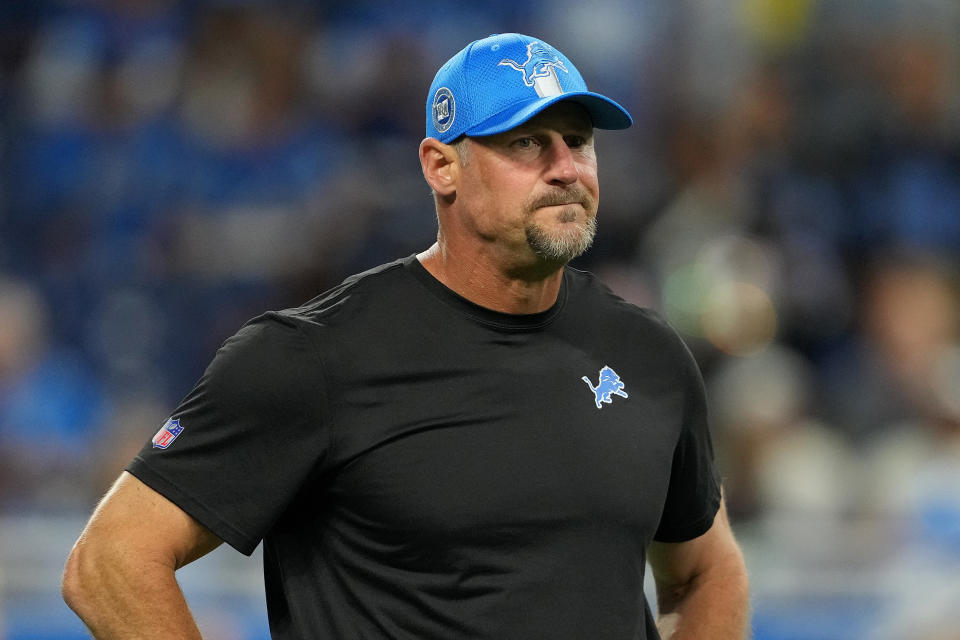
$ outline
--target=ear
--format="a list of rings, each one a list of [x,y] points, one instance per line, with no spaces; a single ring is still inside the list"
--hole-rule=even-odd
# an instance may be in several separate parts
[[[458,153],[453,146],[445,144],[434,138],[426,138],[420,144],[419,153],[423,175],[426,181],[436,194],[443,196],[449,196],[456,193],[460,167]]]

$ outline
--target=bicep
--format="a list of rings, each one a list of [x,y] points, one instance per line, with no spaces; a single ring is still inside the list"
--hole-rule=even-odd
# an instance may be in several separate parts
[[[117,549],[117,553],[130,554],[177,569],[208,553],[221,544],[221,540],[179,507],[128,472],[123,472],[98,506],[81,536],[80,543],[109,545]]]

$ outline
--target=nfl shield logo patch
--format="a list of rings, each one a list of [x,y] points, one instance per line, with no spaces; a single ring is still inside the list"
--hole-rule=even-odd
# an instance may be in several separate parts
[[[180,434],[183,430],[179,420],[170,418],[161,428],[152,439],[152,443],[154,448],[166,449]]]

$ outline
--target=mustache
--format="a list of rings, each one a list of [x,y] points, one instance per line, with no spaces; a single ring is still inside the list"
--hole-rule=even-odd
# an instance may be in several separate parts
[[[571,187],[566,189],[555,191],[551,191],[535,197],[531,199],[528,208],[531,211],[538,208],[548,206],[562,205],[576,203],[582,204],[585,208],[591,209],[595,199],[584,189],[579,187]]]

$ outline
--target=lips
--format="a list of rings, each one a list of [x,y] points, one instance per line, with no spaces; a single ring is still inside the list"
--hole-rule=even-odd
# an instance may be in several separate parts
[[[595,201],[585,189],[577,188],[571,188],[562,190],[549,191],[531,199],[524,205],[523,210],[528,217],[536,211],[548,207],[568,207],[572,205],[579,205],[589,214],[596,209]]]
[[[536,207],[561,206],[573,204],[578,204],[587,208],[589,198],[584,194],[576,194],[565,193],[561,194],[554,194],[543,197],[537,200]]]

